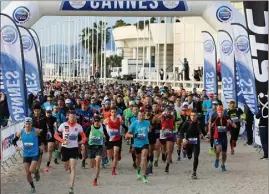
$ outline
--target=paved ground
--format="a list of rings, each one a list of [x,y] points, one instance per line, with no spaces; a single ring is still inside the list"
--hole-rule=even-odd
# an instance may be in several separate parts
[[[198,168],[198,180],[192,180],[190,177],[192,166],[192,161],[184,160],[172,164],[170,168],[171,173],[167,174],[164,171],[165,163],[160,163],[159,167],[154,170],[154,175],[150,176],[149,183],[145,185],[140,181],[136,181],[136,172],[132,167],[131,156],[128,152],[128,148],[124,146],[123,158],[120,162],[117,176],[111,176],[111,165],[101,171],[98,187],[92,187],[92,169],[81,169],[80,166],[77,167],[78,171],[76,178],[75,186],[74,190],[76,194],[107,194],[105,193],[114,194],[176,194],[180,193],[189,194],[268,194],[268,161],[259,160],[260,154],[254,150],[252,146],[243,146],[243,141],[241,140],[236,150],[236,154],[232,156],[229,154],[226,166],[228,171],[223,173],[218,169],[213,168],[214,156],[207,155],[208,144],[203,143],[201,147],[200,161]],[[41,181],[36,184],[36,194],[67,194],[69,174],[64,172],[62,162],[59,166],[53,164],[51,173],[41,174]],[[21,159],[16,166],[15,164],[8,172],[1,172],[1,193],[16,194],[24,194],[29,192],[29,186],[25,177]],[[43,165],[45,165],[45,159]]]

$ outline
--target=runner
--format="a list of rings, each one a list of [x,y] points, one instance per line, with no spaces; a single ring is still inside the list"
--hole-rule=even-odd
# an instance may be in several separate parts
[[[183,124],[180,135],[183,140],[184,149],[186,150],[188,159],[190,160],[192,157],[192,153],[194,158],[193,166],[193,170],[192,175],[191,174],[192,179],[197,179],[197,175],[196,173],[199,161],[200,147],[200,136],[201,132],[204,136],[206,136],[206,132],[204,129],[200,129],[199,124],[199,123],[197,120],[197,114],[195,110],[192,110],[191,113],[190,117],[191,119]]]
[[[175,123],[175,119],[172,111],[173,111],[172,107],[168,106],[167,105],[165,112],[162,116],[161,122],[162,130],[161,128],[160,136],[163,136],[164,140],[164,145],[166,148],[166,153],[167,157],[166,160],[167,164],[165,168],[165,172],[169,173],[169,167],[171,162],[173,149],[174,144],[175,140],[173,130],[174,132]]]
[[[208,110],[205,116],[205,124],[208,125],[208,131],[212,132],[210,134],[209,132],[210,140],[210,149],[208,153],[208,154],[213,155],[217,154],[216,153],[216,148],[214,146],[214,135],[213,132],[215,131],[210,128],[214,126],[209,124],[213,122],[212,121],[213,119],[214,121],[218,114],[217,113],[217,111],[218,101],[215,101],[215,99],[212,103],[212,108]]]
[[[58,127],[57,120],[56,118],[52,116],[52,108],[48,106],[46,110],[46,118],[47,130],[47,135],[45,149],[48,153],[48,159],[47,164],[45,168],[46,173],[47,172],[51,171],[51,169],[50,165],[52,157],[52,153],[54,149],[54,141],[55,143],[54,134],[55,132]]]
[[[146,120],[144,120],[145,114],[143,111],[139,111],[138,116],[138,120],[133,122],[129,128],[129,129],[126,135],[126,138],[134,138],[134,146],[136,155],[137,173],[137,177],[142,179],[144,183],[148,183],[147,170],[147,164],[148,148],[149,144],[148,133],[149,133],[151,129],[150,122]],[[140,164],[142,164],[142,171],[143,175],[141,175],[141,169]]]
[[[23,149],[23,161],[27,179],[31,187],[30,193],[35,193],[35,188],[32,177],[32,174],[36,174],[38,170],[37,169],[37,164],[39,157],[40,152],[39,151],[39,147],[38,143],[39,141],[37,136],[41,133],[42,129],[33,128],[32,125],[32,118],[28,117],[26,117],[24,123],[24,128],[19,132],[16,135],[12,142],[14,146],[15,146],[17,151],[18,151],[22,150],[17,146],[17,142],[21,137]]]
[[[225,111],[224,115],[229,119],[236,125],[233,126],[229,125],[229,129],[231,136],[230,141],[231,153],[233,156],[234,152],[234,148],[236,147],[236,142],[237,142],[240,131],[241,126],[240,121],[241,117],[243,113],[242,109],[236,107],[235,100],[231,100],[229,106],[229,108]]]
[[[76,166],[79,153],[78,150],[78,144],[82,144],[85,143],[86,139],[85,132],[84,134],[83,129],[81,125],[77,124],[76,113],[74,109],[70,109],[69,112],[68,121],[61,124],[57,131],[55,133],[54,138],[58,141],[62,143],[62,161],[64,162],[64,166],[66,171],[70,170],[70,171],[69,194],[74,194],[74,190],[73,189],[75,180],[76,172]],[[82,140],[78,143],[78,138],[79,134],[81,136]],[[62,133],[63,138],[61,137],[60,137],[59,133]]]
[[[113,164],[112,175],[117,175],[116,170],[118,164],[120,147],[121,147],[121,133],[120,129],[123,122],[118,116],[117,118],[117,111],[116,107],[112,107],[114,108],[111,108],[111,116],[108,118],[104,120],[104,125],[106,125],[106,128],[109,136],[109,140],[107,148],[108,150],[108,156],[110,160],[113,160]]]
[[[221,166],[222,172],[223,172],[227,171],[225,165],[225,164],[227,157],[227,147],[228,143],[227,136],[227,129],[229,125],[234,126],[232,127],[236,128],[236,126],[231,120],[227,120],[223,115],[223,113],[224,111],[222,106],[218,106],[217,111],[217,116],[211,120],[212,124],[210,122],[209,127],[209,134],[213,134],[214,142],[214,143],[216,147],[216,158],[214,166],[217,168],[219,167],[219,157],[221,152],[222,154],[222,161]],[[210,132],[213,131],[212,133]]]
[[[89,164],[91,168],[94,168],[95,166],[95,177],[93,182],[93,186],[97,186],[97,180],[99,176],[100,170],[100,165],[103,154],[103,145],[105,141],[105,139],[108,139],[109,137],[105,128],[101,123],[101,119],[100,116],[96,115],[95,115],[93,119],[94,122],[93,125],[86,130],[86,135],[88,139],[88,156],[90,160]]]

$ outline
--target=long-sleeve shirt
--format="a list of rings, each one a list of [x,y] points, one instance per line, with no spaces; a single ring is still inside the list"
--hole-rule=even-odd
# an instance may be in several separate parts
[[[192,138],[198,138],[199,140],[199,137],[201,133],[202,133],[205,137],[207,133],[206,132],[203,127],[202,129],[201,129],[198,121],[193,121],[189,120],[185,122],[182,127],[180,135],[182,139],[187,138],[185,139]],[[185,135],[186,133],[186,137]]]

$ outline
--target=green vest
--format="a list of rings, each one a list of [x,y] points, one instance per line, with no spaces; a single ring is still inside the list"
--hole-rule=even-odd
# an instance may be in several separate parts
[[[103,145],[103,134],[104,136],[103,128],[101,125],[99,129],[96,129],[93,124],[91,127],[91,131],[89,135],[89,139],[88,144],[91,145]]]

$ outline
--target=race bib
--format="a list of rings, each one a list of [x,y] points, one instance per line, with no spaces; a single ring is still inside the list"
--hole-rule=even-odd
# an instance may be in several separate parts
[[[172,135],[173,133],[173,132],[167,129],[164,130],[164,135],[166,138]]]
[[[78,136],[76,135],[69,135],[69,140],[72,141],[76,141]]]
[[[189,138],[188,141],[189,144],[197,144],[198,142],[198,138]]]
[[[144,133],[140,133],[137,135],[137,139],[141,140],[145,140],[146,139],[146,135]]]
[[[51,140],[52,139],[52,135],[50,131],[48,131],[46,136],[46,140]]]
[[[160,133],[160,139],[166,139],[165,135],[163,134],[165,133]]]
[[[239,120],[239,118],[238,117],[235,117],[231,118],[231,119],[233,123],[237,123]]]
[[[98,137],[91,137],[90,139],[91,143],[98,145],[101,145],[102,143],[102,138]]]
[[[227,130],[226,126],[218,126],[217,128],[219,133],[222,133],[227,131]]]
[[[120,131],[118,130],[114,130],[110,129],[109,131],[109,135],[112,136],[119,136],[120,135]]]
[[[23,144],[24,146],[25,151],[26,150],[34,148],[33,147],[33,143],[25,143]]]

